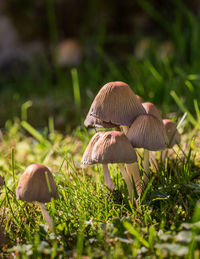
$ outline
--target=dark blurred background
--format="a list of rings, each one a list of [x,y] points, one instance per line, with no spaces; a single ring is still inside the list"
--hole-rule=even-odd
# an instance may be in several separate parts
[[[102,85],[109,81],[122,80],[129,84],[137,94],[159,106],[163,114],[174,112],[179,115],[179,109],[169,92],[173,89],[190,111],[194,112],[193,100],[200,97],[199,89],[200,47],[200,1],[194,0],[186,1],[171,0],[167,1],[143,0],[108,1],[104,0],[0,0],[0,127],[4,127],[6,121],[23,115],[23,109],[28,108],[28,122],[37,127],[41,127],[47,124],[49,117],[54,118],[55,128],[69,131],[81,123],[94,97]]]

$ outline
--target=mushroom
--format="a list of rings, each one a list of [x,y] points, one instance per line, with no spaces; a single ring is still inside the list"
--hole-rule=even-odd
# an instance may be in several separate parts
[[[144,148],[144,168],[145,174],[143,179],[145,184],[148,182],[149,166],[149,150],[152,151],[162,150],[166,148],[168,141],[163,123],[159,120],[153,115],[148,114],[146,115],[142,115],[138,116],[131,126],[127,133],[127,136],[129,140],[134,148]]]
[[[90,115],[99,119],[105,122],[123,126],[123,130],[126,132],[128,130],[127,126],[130,126],[137,116],[141,115],[146,114],[145,110],[140,102],[130,87],[130,86],[125,83],[120,81],[110,82],[104,85],[100,90],[96,96],[91,106],[90,111]]]
[[[100,136],[94,145],[91,153],[90,154],[91,156],[86,161],[84,153],[82,160],[82,163],[96,163],[101,163],[103,167],[104,175],[105,179],[109,179],[108,176],[110,176],[108,167],[107,163],[133,163],[137,162],[137,158],[136,154],[127,138],[124,133],[117,131],[111,131],[102,133],[102,131]],[[132,199],[133,195],[132,180],[132,172],[128,171],[128,175],[123,166],[119,165],[122,174],[126,182],[130,198]],[[140,175],[139,171],[137,167],[135,167],[135,171],[133,175],[137,191],[140,187]],[[123,148],[123,153],[122,151]]]
[[[0,174],[0,186],[3,186],[4,184],[4,180],[1,176]]]
[[[46,166],[39,164],[33,164],[29,166],[28,166],[24,172],[21,176],[17,187],[16,193],[17,199],[28,202],[36,202],[40,207],[43,215],[48,225],[50,230],[53,231],[53,223],[49,214],[45,207],[44,203],[52,201],[51,200],[51,198],[57,199],[59,198],[55,181],[54,182],[53,176],[51,172]]]
[[[153,103],[149,102],[143,102],[142,104],[147,114],[153,115],[154,116],[159,120],[162,122],[162,118],[159,110],[158,109]],[[156,160],[155,156],[154,156],[152,151],[150,151],[148,155],[147,155],[146,153],[145,159],[148,159],[148,156],[149,156],[149,161],[154,168],[157,169],[159,168],[158,164]],[[149,168],[148,170],[149,165],[148,161],[145,161],[144,163],[147,168],[144,169],[146,173],[149,170]]]
[[[96,162],[92,160],[92,155],[94,147],[94,146],[100,138],[105,133],[104,131],[100,131],[95,134],[90,141],[83,155],[82,160],[82,164],[87,165],[95,164]],[[102,165],[103,169],[105,184],[110,190],[113,190],[114,188],[109,172],[106,167],[103,166],[105,165]]]

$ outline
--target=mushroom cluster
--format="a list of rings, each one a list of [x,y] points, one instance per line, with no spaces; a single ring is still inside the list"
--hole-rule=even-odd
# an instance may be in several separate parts
[[[86,127],[107,128],[115,128],[116,131],[100,131],[94,135],[85,151],[82,159],[82,163],[87,164],[102,163],[105,181],[105,185],[111,190],[114,188],[107,165],[109,163],[119,163],[119,167],[126,183],[130,198],[134,198],[133,183],[135,185],[138,195],[141,195],[144,186],[140,177],[140,174],[137,163],[137,157],[134,148],[144,148],[144,169],[143,182],[147,185],[149,176],[149,151],[153,151],[164,150],[172,144],[177,144],[180,140],[180,135],[176,130],[176,126],[172,129],[167,122],[163,121],[160,112],[153,103],[144,103],[141,97],[135,94],[130,87],[130,86],[123,82],[117,81],[115,82],[109,82],[102,87],[94,99],[84,122]],[[126,163],[126,168],[123,167],[121,163]],[[119,132],[121,130],[124,132]]]

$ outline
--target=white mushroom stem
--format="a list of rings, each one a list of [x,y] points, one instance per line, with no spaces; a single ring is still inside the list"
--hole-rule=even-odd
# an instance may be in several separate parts
[[[132,201],[134,197],[134,192],[132,182],[132,178],[130,177],[129,176],[126,170],[123,166],[122,164],[118,164],[118,166],[124,179],[126,183],[130,199]]]
[[[126,164],[126,169],[128,174],[131,179],[133,178],[136,188],[138,195],[141,195],[142,191],[142,187],[140,174],[139,169],[137,162],[130,164]]]
[[[145,149],[144,150],[144,175],[143,180],[146,186],[147,183],[148,185],[149,180],[149,176],[148,178],[149,174],[149,151]]]
[[[54,228],[52,220],[47,210],[46,209],[45,205],[43,204],[45,203],[38,202],[37,203],[40,207],[43,215],[50,230],[52,233],[54,230]]]
[[[108,166],[107,164],[102,164],[104,176],[105,184],[110,190],[113,190],[114,188],[110,175],[109,171]]]

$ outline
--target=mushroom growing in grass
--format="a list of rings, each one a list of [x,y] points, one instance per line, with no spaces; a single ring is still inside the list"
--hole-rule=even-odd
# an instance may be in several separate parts
[[[105,132],[104,131],[100,131],[95,134],[90,141],[83,155],[82,160],[82,164],[86,165],[90,165],[98,163],[92,159],[92,157],[94,146],[100,138]],[[102,165],[103,169],[105,185],[111,190],[115,189],[114,188],[109,172],[106,166]]]
[[[136,154],[127,138],[124,133],[117,131],[110,131],[108,132],[101,132],[101,135],[96,134],[91,141],[93,142],[97,135],[98,139],[89,153],[87,149],[83,156],[82,163],[89,164],[101,163],[103,167],[105,182],[107,181],[107,185],[108,187],[110,176],[108,167],[108,163],[137,163],[137,158]],[[132,199],[134,194],[133,191],[132,179],[132,175],[135,182],[136,188],[138,190],[142,189],[141,188],[140,174],[137,166],[135,166],[135,171],[133,172],[128,171],[128,174],[123,166],[119,165],[122,174],[127,185],[128,190],[130,198]],[[92,146],[90,142],[89,145]],[[113,190],[113,185],[111,186]]]
[[[4,180],[1,176],[0,174],[0,186],[3,186],[4,184]]]
[[[28,202],[36,202],[40,207],[43,215],[48,225],[50,230],[53,231],[54,229],[52,220],[48,212],[45,207],[45,203],[50,202],[52,198],[57,199],[59,198],[55,181],[54,182],[53,176],[51,172],[46,166],[39,164],[33,164],[29,166],[28,166],[24,172],[21,176],[17,187],[16,193],[17,199]]]
[[[172,147],[176,144],[179,144],[181,140],[181,136],[177,130],[177,128],[174,122],[168,119],[164,119],[163,122],[166,132],[169,142],[168,146],[166,147],[169,148],[174,148]],[[162,160],[164,164],[164,162],[167,154],[167,150],[163,151],[162,156]]]
[[[90,115],[97,118],[106,123],[111,123],[115,125],[122,126],[125,133],[127,132],[128,128],[136,118],[137,116],[142,115],[146,113],[142,105],[130,87],[124,82],[117,81],[115,82],[110,82],[104,85],[100,90],[96,96],[91,106],[90,111]]]
[[[144,148],[144,168],[145,174],[143,179],[145,184],[149,183],[148,182],[149,166],[149,151],[156,151],[165,149],[168,143],[168,139],[166,135],[165,129],[163,123],[154,116],[155,115],[145,114],[147,115],[142,115],[138,116],[129,129],[127,135],[128,138],[134,148]]]
[[[149,102],[143,102],[142,104],[147,114],[149,114],[154,116],[159,120],[162,122],[162,118],[159,110],[158,109],[153,103]],[[146,153],[145,159],[148,159],[148,155],[149,157],[149,161],[151,164],[153,168],[158,169],[159,167],[154,155],[152,151],[150,151],[147,155]],[[144,163],[146,168],[144,168],[145,172],[148,172],[149,168],[149,164],[148,161],[145,161]]]

